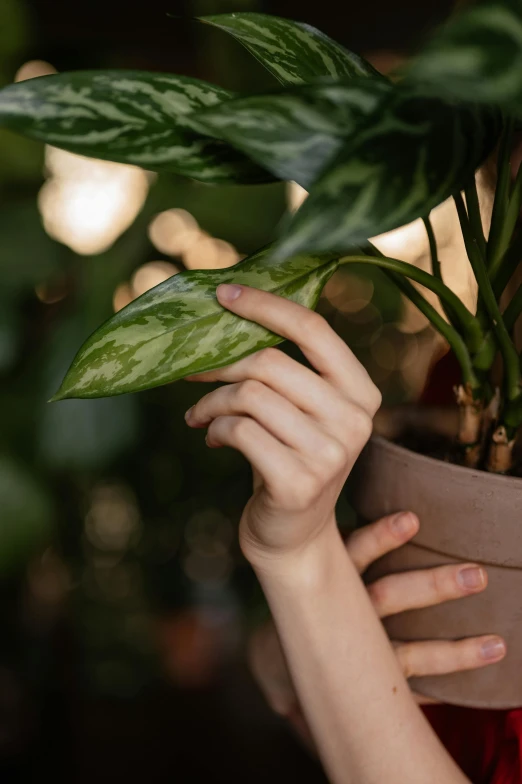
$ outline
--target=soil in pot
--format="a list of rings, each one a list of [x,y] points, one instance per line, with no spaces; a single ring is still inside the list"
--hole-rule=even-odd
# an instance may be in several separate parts
[[[508,653],[503,661],[480,670],[423,678],[412,679],[412,688],[423,694],[454,705],[490,708],[510,708],[522,706],[522,479],[491,474],[421,454],[400,444],[407,431],[431,433],[430,445],[443,445],[457,429],[456,417],[452,411],[441,417],[438,411],[406,408],[392,412],[377,422],[378,430],[387,436],[375,434],[361,456],[355,469],[353,502],[362,520],[371,521],[400,510],[411,510],[419,516],[422,528],[412,542],[379,560],[367,575],[369,579],[396,572],[462,562],[475,562],[485,565],[488,573],[488,587],[483,593],[430,608],[402,613],[384,621],[392,639],[409,640],[455,639],[491,633],[502,635],[506,641]]]

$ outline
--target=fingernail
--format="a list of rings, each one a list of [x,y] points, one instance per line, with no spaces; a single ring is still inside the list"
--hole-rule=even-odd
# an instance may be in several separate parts
[[[475,590],[484,587],[486,582],[486,576],[484,570],[479,567],[466,567],[459,570],[457,577],[457,579],[461,587],[467,590]]]
[[[481,653],[483,659],[491,661],[502,658],[505,654],[506,648],[504,641],[499,638],[493,638],[484,642],[481,647]]]
[[[220,301],[231,302],[235,300],[239,297],[242,292],[242,288],[240,285],[232,284],[221,284],[217,287],[216,292],[217,296]]]
[[[400,536],[404,536],[410,533],[415,529],[416,523],[416,519],[414,515],[410,513],[399,513],[391,520],[391,525],[395,533]]]
[[[191,406],[186,412],[184,416],[186,422],[188,423],[192,415],[192,412],[194,408],[194,406]]]

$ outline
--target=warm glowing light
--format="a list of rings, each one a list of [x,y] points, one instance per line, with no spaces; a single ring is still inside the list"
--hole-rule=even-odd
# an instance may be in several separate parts
[[[55,67],[48,62],[41,60],[31,60],[21,66],[15,75],[14,82],[19,82],[34,78],[57,73]]]
[[[141,527],[139,513],[134,496],[128,488],[115,484],[100,484],[93,489],[90,507],[85,519],[85,533],[87,540],[99,550],[116,551],[120,552],[126,550],[131,544],[139,539]]]
[[[46,170],[50,177],[39,192],[38,202],[45,228],[51,237],[67,245],[76,252],[83,255],[93,255],[106,251],[132,223],[142,208],[148,192],[149,180],[147,173],[136,167],[85,158],[49,146],[46,151]]]
[[[148,234],[151,241],[158,251],[167,255],[176,256],[185,253],[199,238],[201,233],[196,219],[186,210],[177,208],[165,211],[155,216],[149,226]]]
[[[232,245],[222,240],[213,238],[205,234],[201,233],[198,239],[183,255],[183,261],[186,267],[190,269],[204,269],[223,268],[231,266],[239,260],[240,256]]]
[[[134,298],[133,287],[128,283],[122,283],[117,286],[113,296],[113,308],[116,313],[131,303]]]
[[[308,195],[308,192],[304,188],[294,181],[287,182],[287,200],[290,211],[295,212],[302,204]]]
[[[339,274],[330,279],[323,290],[323,294],[334,307],[344,313],[357,313],[368,306],[373,296],[374,290],[374,284],[369,280],[360,276],[351,274]]]
[[[391,340],[386,337],[381,337],[371,345],[371,353],[378,366],[384,370],[389,371],[393,371],[397,365],[397,359],[395,347]]]
[[[158,285],[179,272],[179,268],[169,262],[163,261],[154,261],[142,265],[134,274],[131,283],[134,297],[140,296],[150,289]]]

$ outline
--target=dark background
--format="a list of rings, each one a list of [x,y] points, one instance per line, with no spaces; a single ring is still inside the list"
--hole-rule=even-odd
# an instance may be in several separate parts
[[[43,182],[43,146],[0,132],[0,781],[134,782],[243,782],[324,781],[322,774],[279,719],[270,714],[248,672],[243,651],[251,629],[267,615],[258,586],[236,547],[236,524],[249,492],[249,469],[240,456],[223,450],[207,452],[201,433],[187,432],[182,415],[204,388],[181,383],[131,397],[46,404],[82,340],[112,312],[113,291],[148,261],[173,261],[157,250],[147,237],[147,227],[155,213],[179,206],[190,210],[205,231],[247,253],[270,239],[286,207],[285,185],[213,189],[162,176],[151,185],[147,201],[132,226],[104,252],[86,257],[49,238],[43,229],[36,199]],[[198,14],[258,9],[310,22],[386,69],[410,51],[449,10],[449,1],[371,0],[361,3],[238,0],[237,4],[208,0],[128,2],[123,0],[0,0],[0,84],[8,84],[25,61],[42,58],[58,69],[117,67],[173,71],[198,76],[234,89],[262,89],[271,79],[233,40],[188,20]],[[404,328],[398,296],[377,274],[361,272],[333,279],[320,308],[365,362],[390,403],[404,399],[416,390],[409,370],[426,346],[422,328]],[[350,525],[349,502],[343,497],[339,514],[342,524]]]

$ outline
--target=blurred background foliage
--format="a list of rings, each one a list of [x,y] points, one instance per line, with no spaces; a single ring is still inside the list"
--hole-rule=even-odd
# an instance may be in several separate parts
[[[1,132],[0,143],[0,767],[3,781],[35,781],[46,775],[69,781],[170,781],[284,781],[292,774],[304,782],[323,781],[322,774],[265,706],[248,674],[244,652],[249,630],[266,613],[259,589],[237,548],[236,525],[250,490],[249,467],[237,453],[205,449],[203,434],[187,430],[182,415],[207,388],[184,382],[137,395],[100,400],[47,403],[79,345],[95,327],[130,300],[183,268],[227,266],[271,239],[284,212],[294,207],[301,195],[295,187],[282,184],[254,187],[211,187],[122,166],[83,159]],[[131,67],[184,72],[236,89],[263,89],[271,80],[237,44],[214,31],[191,23],[186,17],[232,10],[262,10],[312,22],[389,70],[447,9],[441,2],[370,0],[364,4],[311,3],[202,0],[137,3],[95,0],[81,7],[66,0],[0,0],[0,83],[73,68]],[[416,396],[421,386],[434,341],[421,318],[401,305],[398,295],[377,272],[351,269],[331,279],[319,307],[366,365],[390,403]],[[341,499],[340,522],[350,524],[349,502]]]

